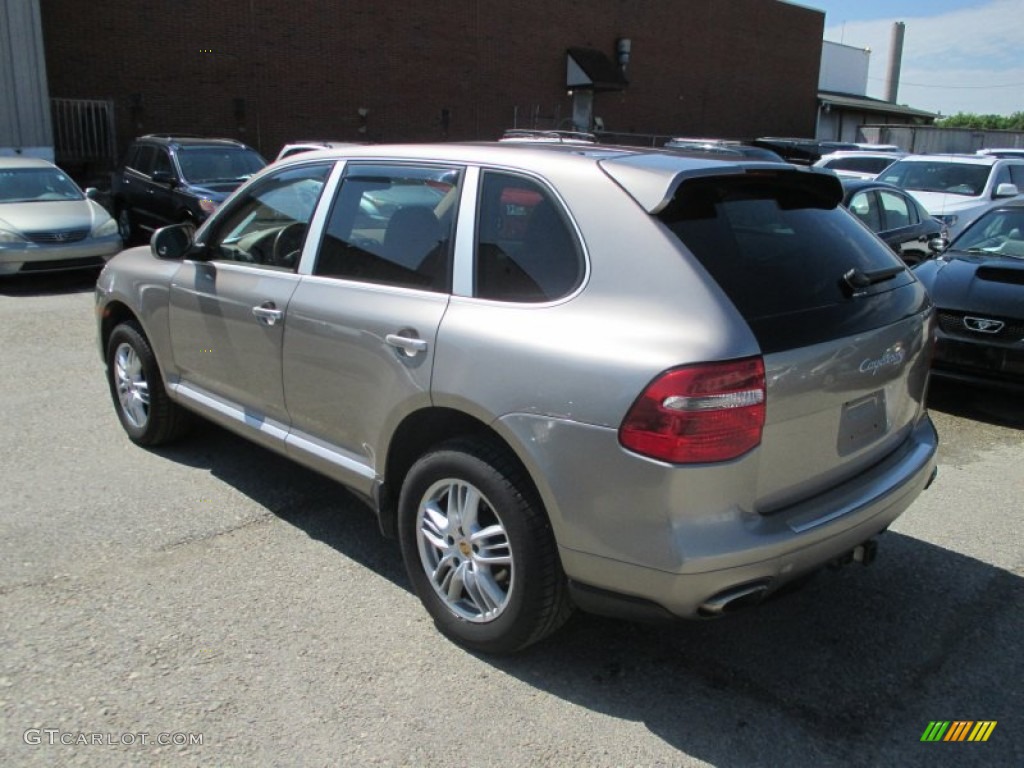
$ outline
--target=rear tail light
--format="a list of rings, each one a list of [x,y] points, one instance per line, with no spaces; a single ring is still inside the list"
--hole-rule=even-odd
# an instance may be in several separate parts
[[[763,359],[756,357],[726,362],[684,367],[667,371],[654,380],[633,404],[620,427],[619,438],[623,446],[645,456],[677,464],[714,462],[734,459],[760,444],[765,419],[766,395]]]

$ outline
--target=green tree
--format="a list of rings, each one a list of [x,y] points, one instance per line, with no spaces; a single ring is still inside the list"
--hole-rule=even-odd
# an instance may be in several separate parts
[[[943,128],[966,128],[984,130],[1024,130],[1024,112],[1018,111],[1008,116],[989,114],[959,113],[936,121],[936,126]]]

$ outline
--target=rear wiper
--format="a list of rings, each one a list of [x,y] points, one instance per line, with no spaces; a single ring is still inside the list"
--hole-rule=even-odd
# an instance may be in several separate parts
[[[855,267],[844,273],[842,277],[842,283],[851,290],[854,295],[875,284],[888,280],[905,271],[905,266],[893,266],[875,270],[865,271]]]

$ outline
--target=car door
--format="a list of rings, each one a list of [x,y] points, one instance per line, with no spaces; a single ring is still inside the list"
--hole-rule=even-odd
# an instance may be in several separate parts
[[[300,280],[296,270],[306,232],[332,164],[320,163],[282,170],[259,180],[222,211],[201,232],[194,248],[198,258],[185,260],[171,284],[168,321],[175,366],[180,379],[176,386],[178,393],[212,417],[245,424],[271,442],[284,440],[288,421],[282,382],[281,357],[289,302]]]
[[[882,237],[907,264],[913,265],[929,257],[928,242],[931,234],[923,225],[916,205],[903,193],[893,190],[877,189],[883,224]]]
[[[449,301],[453,223],[461,190],[461,171],[455,167],[424,164],[360,163],[349,161],[339,185],[313,262],[291,297],[285,333],[283,374],[286,406],[293,425],[287,446],[299,459],[368,494],[380,469],[383,435],[390,433],[405,415],[430,403],[430,386],[437,331]]]
[[[130,213],[131,218],[137,226],[144,227],[148,232],[154,228],[149,201],[151,194],[151,176],[156,158],[157,147],[150,144],[138,144],[126,160],[122,175],[120,192]]]

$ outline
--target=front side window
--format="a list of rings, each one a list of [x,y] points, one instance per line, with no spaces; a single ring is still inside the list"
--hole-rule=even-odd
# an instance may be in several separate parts
[[[153,173],[162,171],[168,173],[173,173],[170,158],[168,153],[164,148],[159,148],[156,152],[152,169]]]
[[[889,191],[881,190],[878,194],[884,211],[886,231],[906,227],[913,223],[917,223],[915,214],[908,205],[907,201],[900,195]]]
[[[331,210],[313,274],[371,283],[442,292],[449,291],[452,236],[460,189],[460,171],[449,167],[422,167],[399,165],[367,165],[352,163],[348,167]]]
[[[293,169],[265,178],[243,194],[215,222],[206,244],[212,260],[232,261],[290,271],[296,270],[310,220],[331,168],[330,163]]]
[[[156,154],[156,147],[149,145],[142,145],[135,156],[133,168],[143,174],[150,175],[154,166]]]
[[[516,302],[543,302],[566,296],[578,286],[584,274],[582,250],[560,205],[549,191],[532,179],[500,172],[485,172],[481,186],[475,252],[475,297]]]
[[[878,232],[882,228],[880,212],[878,206],[876,197],[872,191],[856,193],[850,201],[849,208],[854,215],[868,226],[873,231]]]

